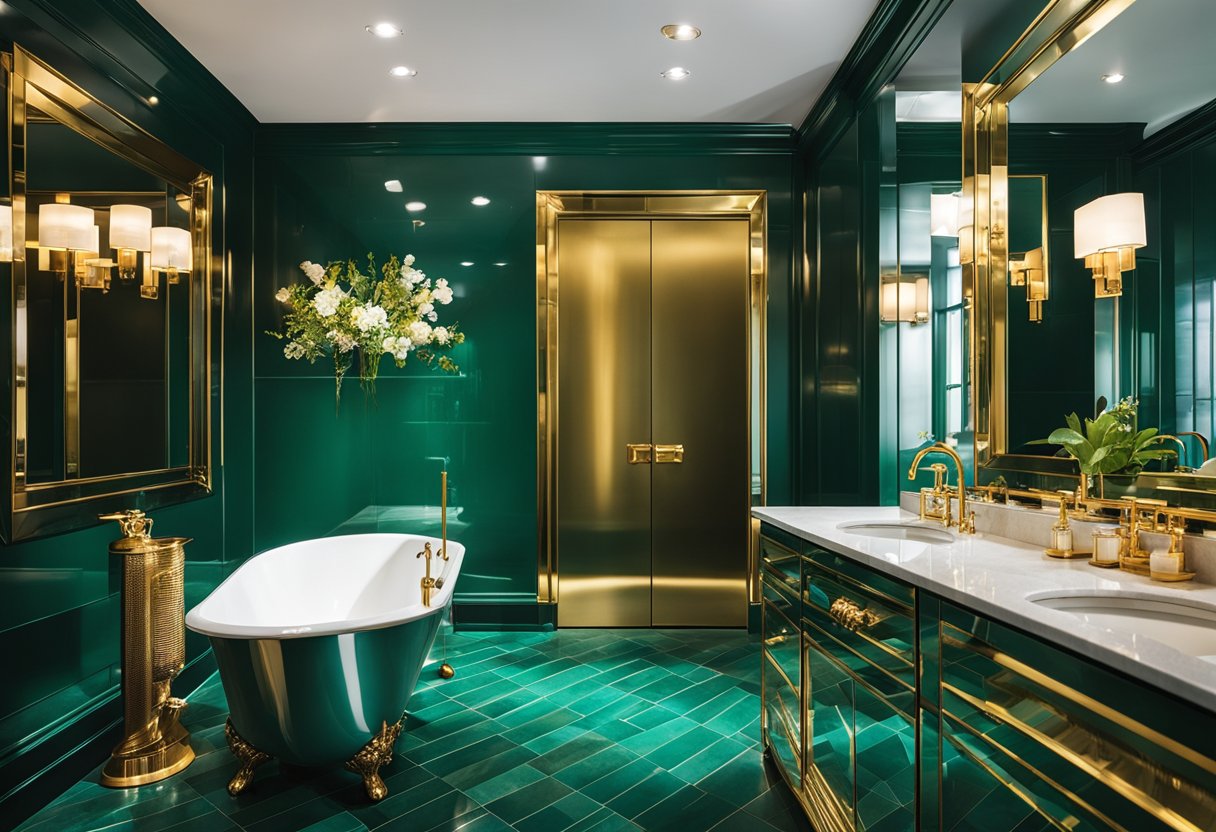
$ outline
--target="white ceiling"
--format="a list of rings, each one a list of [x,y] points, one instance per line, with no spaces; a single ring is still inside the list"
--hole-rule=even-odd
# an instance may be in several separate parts
[[[1030,123],[1071,122],[1078,123],[1131,122],[1146,123],[1148,135],[1216,97],[1216,3],[1212,0],[1138,0],[1084,44],[1063,57],[1010,104],[1010,121]],[[1125,81],[1109,85],[1100,79],[1103,74],[1124,73]]]
[[[141,0],[142,4],[263,122],[483,121],[698,121],[801,123],[860,32],[878,0],[414,0],[203,0]],[[672,43],[658,33],[667,23],[690,23],[704,30],[701,39]],[[364,26],[384,20],[404,29],[404,37],[383,40],[366,33]],[[691,69],[691,77],[673,83],[658,74],[676,65]],[[417,77],[397,80],[387,73],[395,64],[417,68]]]

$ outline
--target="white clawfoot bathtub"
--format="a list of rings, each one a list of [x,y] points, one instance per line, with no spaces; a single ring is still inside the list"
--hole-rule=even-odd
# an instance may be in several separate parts
[[[440,555],[440,539],[398,534],[365,534],[316,539],[275,548],[250,558],[185,617],[188,628],[210,637],[230,710],[229,745],[244,765],[229,788],[235,794],[247,787],[254,766],[271,757],[296,765],[317,766],[345,763],[364,774],[370,795],[377,797],[363,765],[387,763],[401,719],[454,591],[465,547],[448,540],[446,562]],[[421,585],[427,564],[418,556],[429,542],[432,552],[431,573],[438,583],[427,606],[423,606]],[[389,732],[387,757],[367,756],[370,741]]]

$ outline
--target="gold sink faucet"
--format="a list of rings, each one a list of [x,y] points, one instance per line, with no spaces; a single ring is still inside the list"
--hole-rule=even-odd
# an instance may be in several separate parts
[[[914,481],[921,462],[925,456],[935,453],[947,455],[954,461],[958,478],[956,494],[959,505],[959,517],[956,525],[960,532],[967,534],[975,534],[974,511],[968,513],[964,469],[962,460],[958,453],[944,443],[939,442],[920,450],[914,458],[909,468],[908,479]],[[942,520],[947,527],[951,526],[949,507],[950,496],[946,495],[947,506],[944,516],[936,518]],[[922,491],[921,518],[925,520],[927,516],[924,509],[924,495]]]

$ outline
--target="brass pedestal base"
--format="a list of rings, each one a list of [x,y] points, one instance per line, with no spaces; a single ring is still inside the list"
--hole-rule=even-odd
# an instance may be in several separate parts
[[[231,752],[241,764],[239,770],[229,783],[227,789],[230,795],[236,796],[243,792],[253,780],[254,768],[272,759],[270,755],[257,749],[239,735],[229,717],[225,726],[225,737]]]
[[[437,673],[440,678],[445,679],[450,679],[454,677],[455,671],[453,667],[448,663],[444,661],[438,669]]]
[[[184,769],[194,760],[195,754],[189,743],[189,732],[176,721],[185,704],[183,700],[171,699],[162,707],[166,710],[157,738],[146,741],[140,736],[130,738],[115,749],[102,771],[100,781],[103,786],[117,788],[135,787],[163,780]]]
[[[381,766],[389,764],[393,758],[395,744],[403,728],[404,716],[391,726],[384,720],[380,732],[375,736],[346,764],[346,768],[362,777],[365,789],[370,799],[374,801],[382,800],[388,794],[388,790],[378,773]]]

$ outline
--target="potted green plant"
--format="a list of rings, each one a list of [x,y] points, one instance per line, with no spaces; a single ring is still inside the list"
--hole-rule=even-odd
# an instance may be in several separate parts
[[[1083,423],[1075,412],[1066,416],[1066,426],[1054,430],[1048,438],[1031,444],[1060,444],[1066,453],[1077,460],[1082,474],[1104,478],[1109,475],[1123,475],[1130,478],[1138,475],[1149,461],[1177,456],[1175,451],[1154,446],[1161,441],[1157,428],[1138,429],[1138,401],[1128,396],[1102,413],[1095,419],[1086,418]]]

